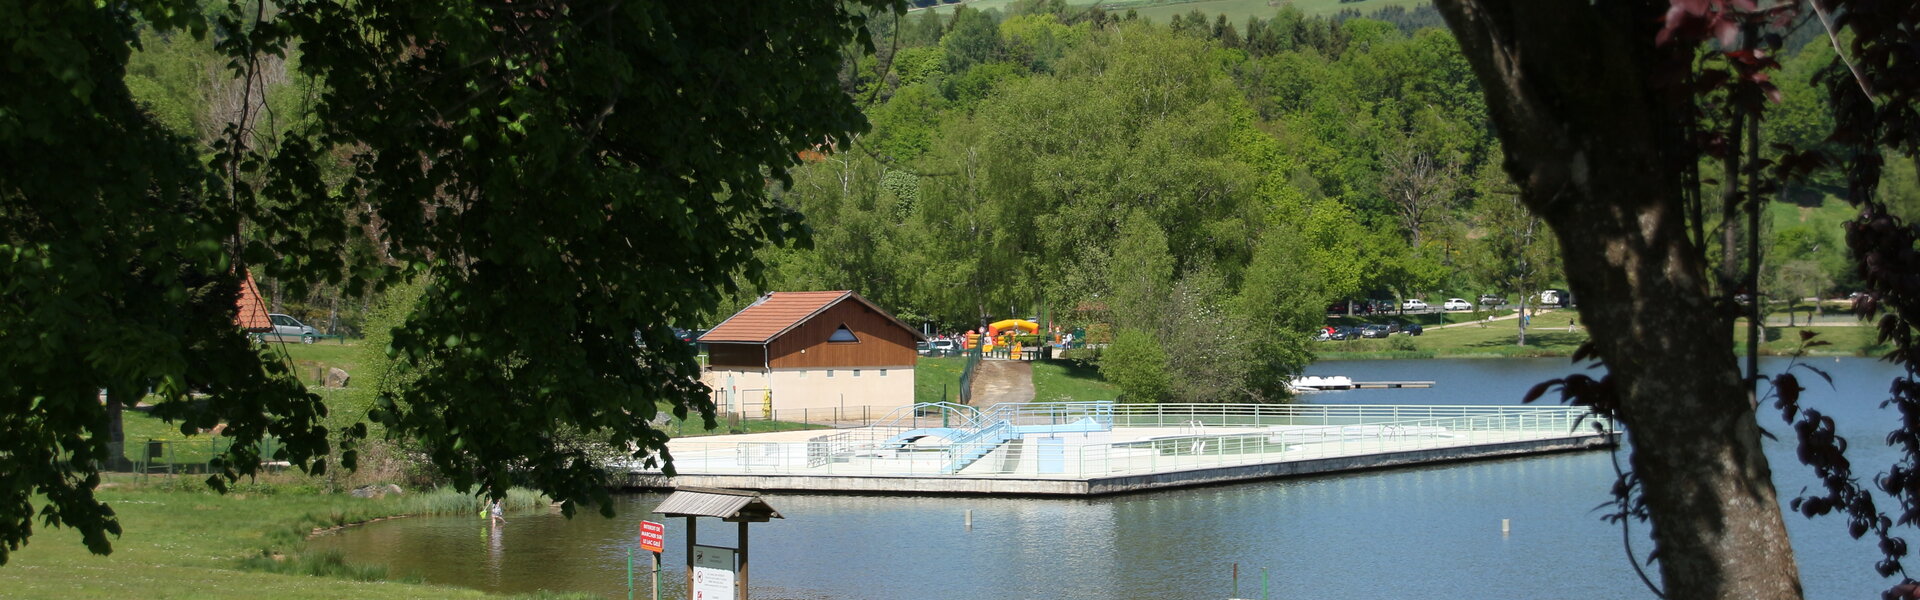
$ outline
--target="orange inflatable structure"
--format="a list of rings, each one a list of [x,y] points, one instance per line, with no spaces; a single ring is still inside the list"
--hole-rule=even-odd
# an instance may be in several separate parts
[[[998,337],[1002,331],[1015,331],[1027,334],[1036,334],[1039,330],[1038,323],[1022,319],[1008,319],[992,323],[988,326],[989,336]]]

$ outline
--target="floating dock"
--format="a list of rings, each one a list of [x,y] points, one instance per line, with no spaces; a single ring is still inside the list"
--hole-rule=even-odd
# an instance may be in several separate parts
[[[1403,388],[1418,389],[1430,388],[1434,386],[1434,381],[1374,381],[1370,382],[1354,382],[1353,389],[1399,389]]]
[[[1411,405],[1118,405],[1110,403],[1031,403],[1002,405],[983,411],[957,405],[922,405],[868,427],[674,439],[669,446],[678,475],[667,479],[656,470],[627,468],[629,487],[667,489],[682,485],[793,492],[905,494],[1007,494],[1053,496],[1094,496],[1374,469],[1584,450],[1614,445],[1613,425],[1580,407],[1417,406]]]
[[[1296,392],[1307,392],[1364,389],[1421,389],[1434,387],[1435,381],[1356,381],[1344,376],[1306,376],[1293,379],[1289,384]]]

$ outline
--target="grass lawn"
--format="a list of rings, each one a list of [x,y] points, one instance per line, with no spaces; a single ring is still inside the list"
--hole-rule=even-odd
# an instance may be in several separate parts
[[[1404,338],[1413,344],[1410,349],[1397,333],[1393,338],[1316,342],[1314,348],[1319,359],[1339,360],[1385,358],[1493,357],[1568,356],[1589,337],[1583,324],[1579,330],[1568,331],[1567,325],[1577,314],[1571,310],[1557,310],[1536,316],[1527,332],[1527,347],[1515,346],[1517,327],[1513,320],[1428,330],[1421,336]],[[1825,356],[1877,356],[1888,348],[1874,342],[1875,329],[1868,327],[1829,327],[1768,327],[1761,352],[1770,355],[1788,355],[1798,347],[1800,331],[1811,330],[1830,345],[1813,348],[1809,354]],[[1745,353],[1743,320],[1732,331],[1738,352]]]
[[[1185,14],[1196,9],[1206,14],[1211,22],[1214,15],[1224,14],[1238,27],[1243,27],[1249,15],[1270,18],[1278,11],[1278,4],[1268,0],[1107,0],[1102,2],[1108,12],[1122,14],[1131,7],[1143,18],[1165,23],[1173,14]],[[1337,0],[1288,0],[1305,14],[1320,16],[1331,15],[1346,9],[1353,9],[1365,14],[1390,6],[1412,7],[1430,4],[1430,0],[1363,0],[1348,2]],[[965,4],[979,10],[998,9],[1004,13],[1016,0],[973,0]],[[925,9],[944,13],[951,13],[956,5],[943,4]],[[1092,0],[1068,0],[1068,4],[1083,6],[1092,4]]]
[[[1102,379],[1095,363],[1068,359],[1056,359],[1032,362],[1032,374],[1036,402],[1097,401],[1114,401],[1118,395],[1118,388]]]
[[[340,556],[301,556],[304,536],[311,528],[429,510],[479,510],[471,497],[447,498],[447,494],[412,494],[382,499],[360,499],[342,495],[321,495],[254,485],[226,496],[200,491],[168,491],[157,485],[141,485],[112,478],[99,494],[117,513],[125,534],[114,540],[111,556],[90,555],[71,530],[38,528],[30,544],[18,550],[0,570],[0,598],[265,598],[320,599],[487,598],[482,592],[460,588],[378,580],[383,569],[340,563]],[[529,493],[513,503],[525,510],[544,503]],[[255,567],[302,573],[286,574],[242,569],[250,561]],[[375,579],[370,581],[305,574],[315,572]]]
[[[290,361],[293,372],[311,387],[317,387],[327,368],[339,368],[357,377],[366,351],[356,340],[349,340],[344,344],[332,342],[323,342],[312,344],[270,342],[270,347],[278,353],[282,350]]]
[[[931,357],[923,356],[918,359],[914,372],[915,386],[914,403],[957,402],[960,391],[959,385],[960,377],[966,363],[966,357]]]
[[[1165,24],[1175,14],[1184,15],[1194,10],[1204,13],[1210,22],[1218,15],[1224,14],[1236,27],[1244,27],[1249,17],[1258,16],[1264,19],[1271,19],[1278,11],[1278,5],[1265,0],[1202,0],[1191,2],[1155,2],[1150,5],[1122,2],[1108,8],[1109,12],[1124,13],[1127,8],[1134,8],[1142,18]],[[1364,0],[1349,2],[1338,0],[1291,0],[1292,4],[1306,14],[1314,16],[1328,16],[1344,10],[1350,9],[1366,14],[1391,6],[1399,6],[1409,8],[1430,4],[1429,0]]]
[[[1382,313],[1354,316],[1331,316],[1326,319],[1326,324],[1336,326],[1359,326],[1368,324],[1396,322],[1403,323],[1416,323],[1426,327],[1485,320],[1489,316],[1502,317],[1514,314],[1515,310],[1507,309],[1487,311],[1451,311],[1401,314],[1397,313]]]

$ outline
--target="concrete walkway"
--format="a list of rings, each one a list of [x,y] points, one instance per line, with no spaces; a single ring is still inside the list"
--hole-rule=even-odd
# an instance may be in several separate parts
[[[1478,326],[1491,322],[1510,321],[1520,318],[1517,310],[1515,313],[1503,316],[1494,317],[1490,319],[1483,319],[1428,327],[1425,329],[1440,329],[1457,327]],[[1540,309],[1536,314],[1548,314],[1554,312],[1559,309]]]

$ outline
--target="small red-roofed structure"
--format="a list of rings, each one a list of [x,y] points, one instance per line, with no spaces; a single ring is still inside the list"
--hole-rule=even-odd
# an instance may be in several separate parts
[[[913,404],[914,370],[918,356],[915,345],[925,337],[866,299],[850,291],[819,291],[815,292],[775,292],[767,294],[698,338],[708,347],[709,363],[702,380],[717,392],[716,401],[721,411],[771,417],[769,412],[849,406],[889,407]]]
[[[255,281],[249,272],[243,271],[245,276],[236,303],[235,323],[243,330],[252,333],[264,333],[273,331],[273,325]]]

